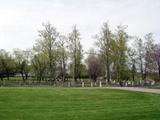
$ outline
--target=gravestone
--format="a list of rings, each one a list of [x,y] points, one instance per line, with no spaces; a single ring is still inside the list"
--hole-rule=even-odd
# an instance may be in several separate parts
[[[93,87],[93,82],[91,82],[91,87]]]
[[[82,87],[84,87],[84,82],[82,82]]]
[[[100,87],[102,87],[102,84],[100,80]]]

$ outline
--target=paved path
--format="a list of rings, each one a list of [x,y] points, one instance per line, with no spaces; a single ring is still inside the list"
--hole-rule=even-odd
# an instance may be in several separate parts
[[[156,93],[160,94],[160,89],[151,89],[147,88],[133,87],[107,87],[110,89],[116,89],[125,90],[134,91],[145,92],[152,93]]]

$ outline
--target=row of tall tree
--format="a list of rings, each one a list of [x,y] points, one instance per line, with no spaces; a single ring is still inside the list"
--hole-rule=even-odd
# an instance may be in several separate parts
[[[108,83],[111,81],[111,78],[118,81],[118,82],[122,82],[124,80],[131,80],[135,81],[135,77],[140,80],[145,80],[143,81],[154,79],[160,80],[159,68],[160,60],[160,46],[159,44],[155,44],[152,33],[149,33],[144,36],[144,38],[140,38],[132,36],[129,36],[125,31],[127,27],[125,26],[117,26],[117,28],[113,33],[110,28],[108,24],[109,23],[105,23],[101,29],[101,33],[96,36],[97,40],[97,45],[99,49],[100,62],[101,60],[104,67],[105,65],[105,76]],[[158,73],[159,79],[156,74],[156,73]]]
[[[43,25],[43,29],[38,31],[39,36],[33,48],[25,50],[15,49],[10,53],[4,50],[0,50],[0,77],[2,81],[4,77],[9,79],[12,76],[21,76],[24,82],[31,76],[35,78],[39,81],[45,80],[50,82],[55,81],[65,81],[69,78],[72,79],[73,84],[83,77],[90,78],[95,81],[96,81],[98,77],[104,78],[108,84],[111,80],[115,80],[121,83],[122,81],[127,80],[148,80],[146,79],[160,80],[160,44],[155,44],[152,33],[149,33],[144,36],[144,38],[133,37],[128,35],[126,31],[127,26],[117,26],[115,31],[111,30],[107,22],[103,25],[99,33],[95,36],[97,50],[91,48],[89,52],[84,52],[82,47],[80,33],[76,26],[74,26],[71,32],[66,36],[59,33],[54,26],[49,23]],[[84,56],[86,57],[84,61]]]

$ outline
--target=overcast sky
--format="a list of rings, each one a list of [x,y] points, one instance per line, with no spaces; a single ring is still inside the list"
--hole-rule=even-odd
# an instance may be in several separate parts
[[[82,43],[85,50],[87,50],[94,45],[94,41],[93,36],[98,33],[100,29],[104,22],[109,21],[110,26],[114,30],[117,25],[121,24],[128,25],[127,32],[131,35],[135,35],[141,37],[145,35],[146,33],[150,32],[154,33],[154,37],[157,42],[160,42],[160,0],[0,0],[0,49],[12,50],[14,48],[19,48],[23,49],[32,47],[38,37],[38,30],[42,28],[42,22],[47,22],[49,21],[58,29],[56,30],[65,35],[67,35],[72,29],[72,25],[76,24],[81,33]]]

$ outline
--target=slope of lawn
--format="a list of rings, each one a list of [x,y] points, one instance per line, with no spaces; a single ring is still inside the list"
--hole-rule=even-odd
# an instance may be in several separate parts
[[[160,120],[160,95],[156,94],[136,92],[132,92],[119,90],[101,89],[89,89],[67,88],[0,88],[0,120]]]

